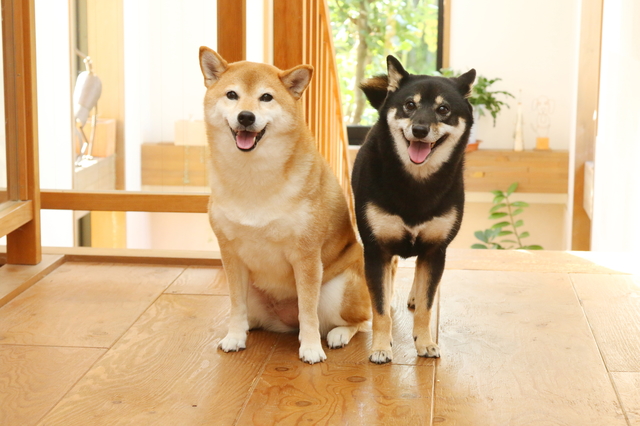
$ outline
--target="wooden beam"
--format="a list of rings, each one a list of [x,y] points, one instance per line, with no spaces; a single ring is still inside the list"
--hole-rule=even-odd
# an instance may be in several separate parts
[[[274,65],[279,68],[285,70],[304,63],[304,6],[303,1],[281,0],[274,0],[274,7],[273,11],[274,15],[274,38],[273,42],[274,48]],[[317,78],[317,74],[313,78]]]
[[[40,234],[39,169],[38,156],[37,111],[36,76],[34,6],[33,0],[2,0],[2,19],[6,134],[8,159],[7,168],[9,181],[8,190],[10,200],[30,200],[31,218],[28,222],[7,235],[7,262],[13,264],[38,264],[41,259]]]
[[[594,160],[595,150],[595,138],[597,131],[597,119],[595,115],[598,105],[600,70],[600,58],[603,0],[582,0],[582,10],[579,61],[576,137],[575,141],[573,207],[571,250],[590,250],[591,242],[591,222],[584,208],[584,180],[585,162]]]
[[[209,196],[204,194],[176,194],[112,191],[80,192],[73,191],[43,191],[41,195],[42,209],[72,210],[111,211],[171,212],[186,213],[207,213]]]
[[[32,201],[10,201],[0,205],[0,236],[6,235],[18,229],[33,219],[33,210]]]
[[[234,62],[241,61],[246,59],[246,22],[245,18],[246,8],[246,0],[217,0],[217,52],[228,62]]]

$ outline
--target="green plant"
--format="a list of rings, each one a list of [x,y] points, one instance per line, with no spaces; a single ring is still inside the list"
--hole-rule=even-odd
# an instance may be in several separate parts
[[[516,98],[512,94],[506,91],[492,91],[488,88],[495,83],[502,80],[500,78],[488,79],[484,76],[478,75],[472,88],[472,91],[469,97],[469,101],[478,112],[480,116],[484,116],[486,112],[489,112],[493,118],[493,123],[495,127],[497,116],[504,105],[509,109],[509,105],[497,97],[499,95],[506,97]],[[441,69],[438,74],[447,77],[453,77],[462,74],[451,69]]]
[[[474,236],[485,244],[474,243],[471,248],[478,249],[497,249],[501,250],[508,249],[539,250],[544,249],[539,245],[523,245],[522,239],[529,237],[529,232],[518,230],[525,224],[522,219],[516,220],[515,217],[523,212],[523,209],[530,205],[522,201],[512,201],[508,198],[516,191],[518,185],[517,181],[509,186],[506,192],[498,190],[491,192],[494,194],[493,205],[490,211],[489,220],[499,220],[488,229],[481,231],[475,231]],[[510,237],[497,242],[496,240],[501,237]]]

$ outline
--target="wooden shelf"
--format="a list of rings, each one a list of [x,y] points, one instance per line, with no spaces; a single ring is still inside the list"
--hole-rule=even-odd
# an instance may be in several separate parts
[[[466,154],[465,169],[465,191],[482,192],[488,192],[494,190],[506,190],[511,183],[519,182],[518,192],[531,193],[567,193],[568,187],[568,151],[525,151],[517,152],[509,150],[485,150],[481,149]]]
[[[171,142],[142,144],[141,159],[141,185],[168,186],[208,186],[207,171],[207,146],[177,145]]]

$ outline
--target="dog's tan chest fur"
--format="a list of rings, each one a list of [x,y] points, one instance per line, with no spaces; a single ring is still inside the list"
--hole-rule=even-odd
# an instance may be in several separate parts
[[[432,242],[446,240],[457,219],[457,210],[453,208],[445,214],[437,217],[413,227],[407,226],[400,216],[387,213],[376,205],[370,203],[367,205],[366,214],[367,220],[376,238],[383,240],[392,240],[401,238],[407,233],[411,235],[414,241],[419,238],[425,241]]]

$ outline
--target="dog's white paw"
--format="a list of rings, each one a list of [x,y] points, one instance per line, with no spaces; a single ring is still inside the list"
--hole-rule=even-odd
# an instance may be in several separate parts
[[[219,348],[226,352],[234,352],[246,349],[246,333],[242,334],[235,334],[229,333],[226,337],[221,340],[219,344]]]
[[[393,359],[393,355],[391,350],[380,350],[376,351],[373,351],[368,359],[372,362],[378,364],[383,364],[391,362]]]
[[[309,364],[313,364],[325,361],[327,357],[321,345],[301,345],[299,352],[299,356],[302,361]]]
[[[348,344],[353,335],[352,330],[348,327],[336,327],[328,333],[326,338],[328,347],[332,349],[336,349],[341,348]]]
[[[432,358],[440,358],[440,350],[437,344],[432,342],[425,345],[420,345],[416,344],[416,348],[419,356],[423,357]]]

